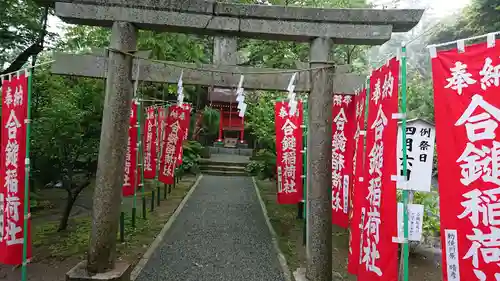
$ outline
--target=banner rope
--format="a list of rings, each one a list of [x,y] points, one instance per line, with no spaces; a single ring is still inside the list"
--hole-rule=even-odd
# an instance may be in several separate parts
[[[287,69],[276,71],[249,71],[245,72],[241,71],[228,71],[216,69],[210,69],[193,66],[184,65],[180,61],[179,63],[175,62],[153,59],[148,58],[144,58],[129,52],[123,51],[113,48],[105,48],[108,50],[132,57],[140,60],[144,60],[163,64],[183,69],[187,69],[201,71],[216,73],[237,74],[245,75],[252,74],[260,75],[273,74],[293,73],[300,72],[305,72],[315,70],[319,70],[323,69],[334,68],[334,65],[326,65],[308,68],[296,69]]]
[[[34,68],[50,64],[56,61],[54,60],[50,60],[37,64],[33,65],[29,65],[22,68],[16,71],[11,72],[3,74],[0,75],[0,80],[4,81],[5,77],[11,76],[15,74],[17,74],[23,71],[29,70]]]
[[[495,32],[489,33],[479,35],[457,40],[447,42],[436,44],[432,44],[427,46],[428,50],[430,48],[434,48],[441,47],[449,45],[456,44],[460,41],[469,41],[483,38],[488,36],[494,35],[492,36],[500,35],[500,31]]]

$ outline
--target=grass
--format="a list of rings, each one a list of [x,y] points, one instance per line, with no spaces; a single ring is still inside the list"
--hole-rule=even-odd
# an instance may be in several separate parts
[[[297,205],[279,205],[276,201],[276,183],[273,181],[257,181],[257,185],[267,209],[269,218],[274,229],[278,237],[280,249],[284,254],[290,269],[293,273],[298,267],[305,267],[306,262],[305,249],[302,244],[303,234],[303,220],[296,219],[297,211]],[[332,238],[332,269],[335,275],[333,280],[354,281],[356,277],[347,273],[348,241],[348,231],[337,226],[333,225]],[[435,257],[421,253],[410,256],[410,268],[409,281],[441,281],[441,269],[435,265]]]
[[[304,224],[303,220],[297,219],[297,205],[280,205],[276,203],[276,186],[274,181],[262,181],[258,180],[257,183],[261,196],[266,206],[269,218],[278,238],[279,246],[286,258],[289,268],[293,271],[302,265],[303,261],[303,254],[304,250],[302,245]]]
[[[257,181],[257,185],[267,209],[271,223],[278,237],[280,249],[284,254],[292,274],[297,268],[306,266],[306,260],[305,249],[303,242],[304,220],[297,219],[297,205],[281,205],[276,202],[276,183],[273,181]],[[347,274],[348,237],[348,231],[333,225],[332,238],[332,257],[333,255],[332,269],[340,280],[355,280],[355,277]]]
[[[48,222],[38,225],[33,228],[33,235],[32,244],[35,254],[35,260],[44,260],[48,258],[58,260],[62,260],[68,257],[78,255],[86,251],[88,243],[90,230],[90,218],[87,217],[70,219],[67,231],[57,232],[59,222]]]
[[[130,212],[125,212],[125,243],[117,243],[117,251],[119,258],[135,264],[152,242],[185,196],[196,179],[195,177],[184,177],[182,181],[176,185],[176,188],[171,190],[167,200],[163,200],[163,194],[161,197],[162,200],[160,206],[155,206],[154,212],[150,212],[151,191],[147,193],[147,220],[142,219],[142,208],[138,208],[135,229],[131,224],[131,217]],[[91,220],[90,216],[80,217],[70,219],[67,231],[57,232],[59,222],[55,221],[39,223],[33,226],[33,242],[34,262],[39,261],[60,261],[72,257],[79,258],[83,258],[88,250],[89,234],[91,231]],[[119,236],[117,232],[117,241]]]

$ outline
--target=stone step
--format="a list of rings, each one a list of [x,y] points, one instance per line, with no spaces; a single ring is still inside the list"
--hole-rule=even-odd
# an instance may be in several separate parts
[[[206,165],[200,165],[200,170],[204,171],[204,170],[223,171],[239,171],[243,172],[245,171],[245,167],[243,166],[238,166],[230,165],[232,166],[226,165],[208,165],[204,164]]]
[[[243,148],[233,148],[215,147],[210,147],[210,152],[213,154],[225,154],[236,155],[251,156],[252,154],[253,149]]]
[[[249,175],[246,172],[242,171],[230,171],[212,170],[202,170],[201,173],[203,174],[221,176],[243,176],[245,177]]]
[[[248,162],[234,162],[221,160],[205,159],[200,159],[199,161],[200,167],[203,166],[231,166],[246,167],[248,164]]]

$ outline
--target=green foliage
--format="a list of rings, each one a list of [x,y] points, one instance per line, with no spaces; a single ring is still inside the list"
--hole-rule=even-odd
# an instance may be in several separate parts
[[[74,26],[70,26],[65,28],[65,36],[60,40],[56,43],[56,48],[60,50],[65,51],[79,53],[89,53],[96,49],[101,48],[101,49],[105,48],[109,46],[109,37],[111,33],[109,29],[98,27],[79,25]]]
[[[50,182],[61,180],[80,170],[95,168],[99,144],[102,113],[104,98],[104,86],[101,80],[58,76],[49,74],[49,68],[41,68],[36,71],[33,95],[33,117],[32,158],[34,163],[32,174],[36,181],[43,185]],[[184,61],[198,63],[207,63],[210,59],[210,40],[206,37],[201,37],[183,34],[161,33],[146,31],[140,31],[138,42],[138,49],[152,51],[151,57],[158,59]],[[109,43],[110,30],[105,28],[85,26],[71,26],[66,28],[65,36],[55,44],[56,49],[68,52],[87,53],[107,47]],[[142,82],[139,89],[146,95],[160,98],[166,94],[176,95],[176,85],[154,85]],[[194,144],[188,143],[185,148],[183,170],[192,171],[197,169],[197,158],[200,153]],[[205,128],[213,132],[214,124],[209,122]],[[186,87],[187,94],[185,100],[190,101],[190,87]]]
[[[31,192],[29,193],[30,201],[30,207],[32,210],[38,208],[40,205],[40,199],[41,199],[39,195],[33,192]]]
[[[500,17],[500,3],[496,0],[472,0],[470,5],[464,9],[457,19],[454,17],[448,20],[453,22],[451,24],[447,24],[441,27],[438,33],[433,36],[430,41],[433,43],[445,42],[483,34],[500,30],[500,23],[498,20]]]
[[[241,53],[244,58],[244,65],[248,65],[277,68],[296,68],[296,61],[307,62],[309,58],[309,44],[292,42],[245,39],[239,41],[239,48]],[[353,63],[359,65],[364,62],[363,58],[366,47],[346,45],[336,45],[332,50],[332,59],[338,64],[349,64]],[[326,8],[362,8],[368,6],[365,0],[304,0],[293,2],[293,6],[317,7]],[[275,0],[277,1],[269,1],[273,4],[282,5],[288,5],[290,1]],[[252,1],[242,1],[245,3],[255,3]]]
[[[199,139],[203,145],[211,145],[212,143],[217,137],[219,129],[220,112],[219,111],[208,106],[204,106],[206,107],[201,111],[202,116],[201,117],[201,121],[197,129],[194,125],[196,122],[196,118],[192,118],[193,123],[192,127],[194,131],[193,135],[195,139]]]
[[[414,194],[413,201],[416,204],[420,204],[424,205],[424,214],[423,229],[423,233],[425,237],[435,237],[439,236],[440,228],[439,214],[439,210],[438,206],[439,196],[435,190],[430,192],[418,192]]]
[[[204,134],[210,135],[214,135],[218,133],[219,128],[220,116],[220,112],[217,110],[210,107],[206,106],[203,111],[202,122],[202,129]]]
[[[38,40],[42,29],[42,23],[41,19],[43,14],[43,9],[36,5],[35,0],[1,0],[0,5],[0,71],[3,67],[5,62],[9,62],[23,50]]]
[[[33,246],[37,248],[42,248],[44,257],[62,260],[69,257],[77,255],[83,255],[88,248],[89,234],[91,230],[91,221],[89,217],[85,217],[83,218],[75,218],[67,232],[57,232],[58,227],[58,223],[54,222],[48,222],[35,226],[33,232]]]
[[[72,175],[76,172],[83,171],[83,173],[92,172],[97,157],[100,135],[100,124],[102,116],[103,102],[103,84],[89,79],[63,77],[50,75],[47,69],[40,69],[35,73],[33,95],[34,97],[32,135],[31,139],[33,164],[32,175],[43,185],[51,181],[66,180],[71,180]]]
[[[412,76],[408,76],[407,99],[407,110],[409,118],[421,118],[425,120],[430,122],[434,122],[434,109],[433,88],[432,81],[423,77],[420,74],[416,73]]]
[[[184,173],[199,174],[199,160],[201,156],[203,150],[203,146],[199,142],[195,141],[185,141],[183,144],[183,162],[180,167],[180,171],[184,174]]]
[[[298,61],[306,63],[309,59],[309,48],[307,44],[291,42],[252,40],[245,40],[239,40],[240,46],[240,51],[244,57],[245,65],[282,68],[295,68]],[[283,92],[260,91],[256,92],[246,100],[248,107],[245,117],[245,126],[256,139],[258,148],[264,148],[275,152],[274,104],[273,101],[286,96]],[[367,49],[365,47],[345,45],[335,45],[331,51],[333,60],[338,64],[351,64],[358,69],[363,69],[366,64],[365,54]],[[305,1],[293,2],[293,5],[329,8],[360,8],[368,6],[365,0],[303,0]],[[281,5],[288,4],[288,1],[275,0],[270,2]],[[256,168],[261,164],[253,163]],[[309,75],[302,73],[298,75]]]
[[[167,33],[140,30],[137,45],[139,50],[151,50],[150,58],[154,59],[175,61],[190,62],[198,64],[211,62],[212,39],[210,37],[185,34]],[[98,27],[84,26],[71,26],[66,29],[65,37],[56,44],[58,49],[70,52],[88,53],[98,49],[103,49],[109,46],[110,29]],[[144,95],[160,99],[164,98],[169,99],[173,99],[176,94],[177,89],[176,85],[157,84],[142,82],[140,85],[140,90]],[[184,87],[186,101],[194,101],[198,91],[196,87],[188,85]]]
[[[266,149],[262,149],[257,152],[256,156],[253,157],[251,162],[247,165],[246,170],[250,175],[255,176],[262,180],[265,179],[276,179],[276,155],[275,151],[273,151]]]
[[[424,209],[423,228],[422,232],[424,241],[429,238],[439,237],[440,233],[439,206],[439,195],[437,191],[431,189],[431,192],[413,192],[413,196],[412,203],[424,205]],[[398,189],[398,202],[402,202],[402,191]],[[419,243],[417,242],[411,242],[411,248],[413,251]]]
[[[260,92],[256,94],[257,98],[247,100],[248,110],[245,116],[245,126],[256,139],[259,148],[265,148],[275,151],[275,136],[274,113],[274,100],[282,93],[270,92]]]

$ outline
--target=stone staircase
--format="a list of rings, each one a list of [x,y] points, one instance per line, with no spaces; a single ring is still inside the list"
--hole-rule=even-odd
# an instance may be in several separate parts
[[[200,159],[200,169],[203,174],[225,176],[248,176],[245,170],[245,168],[249,162],[249,158],[250,157],[236,154],[212,154],[209,159]]]
[[[236,148],[216,147],[210,147],[210,153],[213,154],[227,154],[234,155],[251,156],[253,150],[248,148]]]

